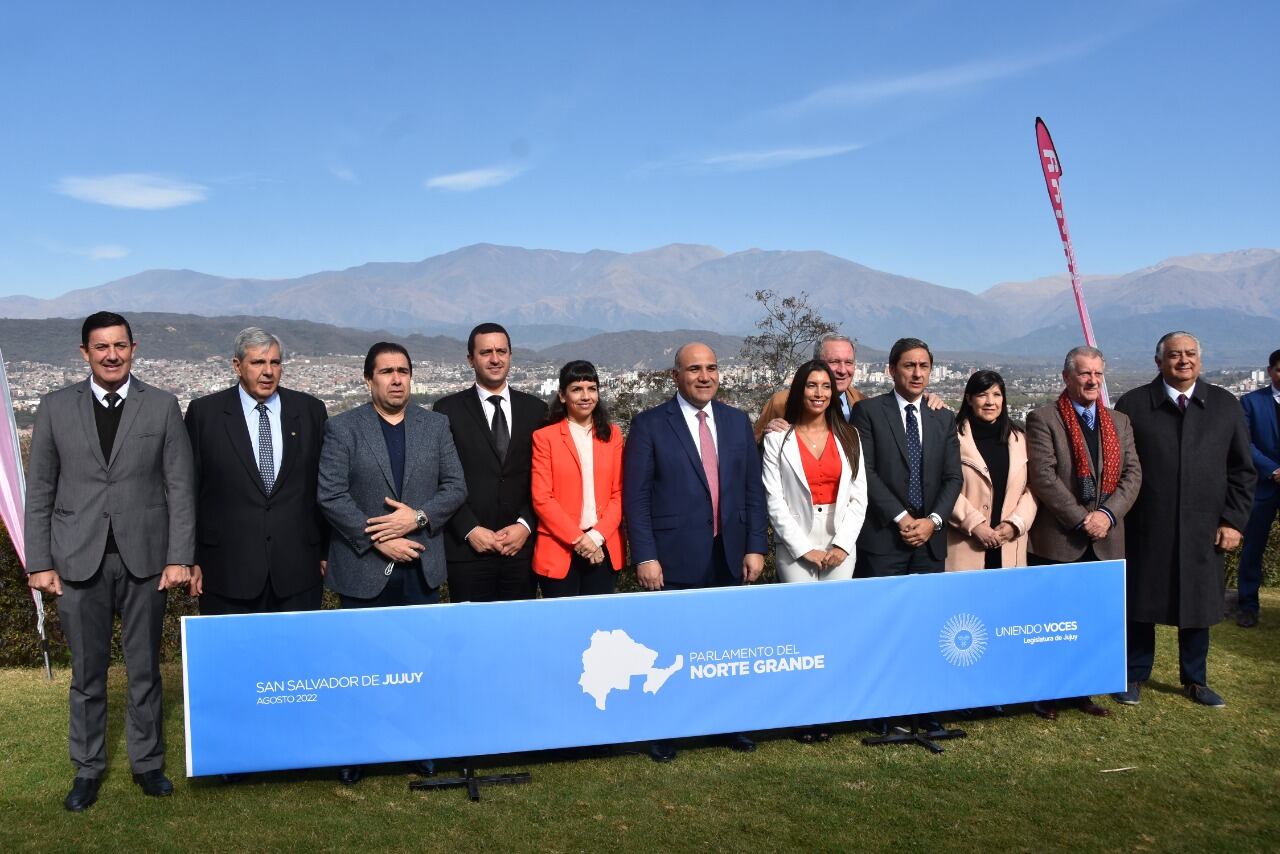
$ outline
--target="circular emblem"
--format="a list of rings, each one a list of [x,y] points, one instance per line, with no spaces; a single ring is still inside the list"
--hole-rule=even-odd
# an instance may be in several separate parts
[[[987,635],[985,627],[981,620],[972,614],[961,613],[947,620],[939,634],[939,649],[944,658],[953,666],[964,667],[972,665],[982,656],[987,644]]]

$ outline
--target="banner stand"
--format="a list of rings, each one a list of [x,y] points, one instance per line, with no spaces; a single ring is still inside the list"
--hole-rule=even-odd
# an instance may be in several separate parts
[[[532,777],[530,772],[520,772],[508,774],[475,775],[474,758],[461,759],[461,776],[432,778],[412,781],[408,784],[410,791],[466,787],[470,801],[477,803],[480,799],[480,786],[487,785],[526,784],[531,782]]]
[[[959,729],[948,729],[944,726],[931,730],[922,730],[919,726],[919,716],[913,715],[909,717],[910,729],[904,729],[899,726],[892,727],[886,735],[863,738],[863,745],[874,746],[889,744],[916,744],[925,748],[935,754],[943,753],[945,749],[935,743],[936,741],[967,737],[967,733]]]

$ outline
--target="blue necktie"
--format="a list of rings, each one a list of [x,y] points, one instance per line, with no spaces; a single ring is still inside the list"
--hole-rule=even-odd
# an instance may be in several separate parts
[[[272,438],[266,403],[260,403],[255,407],[259,413],[258,436],[258,466],[266,493],[271,493],[274,487],[275,474]]]
[[[1083,411],[1083,418],[1088,429],[1092,431],[1095,425],[1096,409],[1091,407]]]
[[[909,508],[913,514],[921,510],[923,503],[922,470],[922,451],[919,426],[914,405],[908,404],[905,409],[905,424],[906,442],[909,470],[908,497]]]

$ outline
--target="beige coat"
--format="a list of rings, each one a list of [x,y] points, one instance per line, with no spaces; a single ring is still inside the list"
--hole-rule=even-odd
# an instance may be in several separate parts
[[[988,469],[966,425],[959,430],[963,481],[962,491],[954,506],[948,525],[948,547],[945,567],[946,571],[980,569],[985,565],[985,547],[972,533],[976,527],[984,522],[990,525],[993,490]],[[1016,527],[1018,537],[1002,546],[1002,567],[1027,566],[1027,534],[1036,516],[1037,506],[1028,486],[1026,440],[1022,433],[1015,430],[1009,436],[1009,473],[1000,518]]]

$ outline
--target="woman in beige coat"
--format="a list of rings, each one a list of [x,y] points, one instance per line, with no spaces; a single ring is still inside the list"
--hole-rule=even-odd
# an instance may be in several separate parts
[[[1027,566],[1027,535],[1036,513],[1036,503],[1028,487],[1025,433],[1008,418],[1004,380],[997,372],[983,370],[970,376],[956,421],[961,451],[963,486],[949,519],[947,556],[945,566],[946,571]]]

